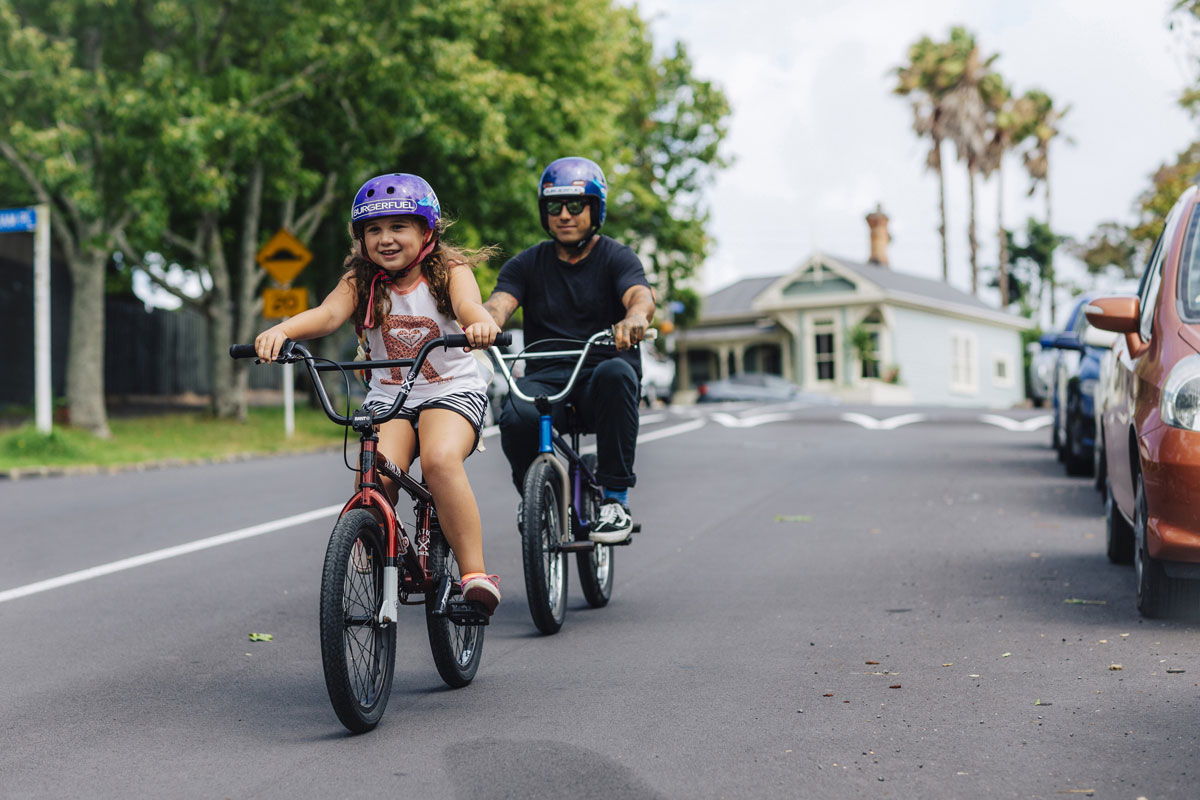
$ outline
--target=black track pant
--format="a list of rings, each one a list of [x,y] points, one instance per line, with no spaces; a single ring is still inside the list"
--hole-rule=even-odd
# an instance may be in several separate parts
[[[603,487],[617,490],[635,486],[636,478],[633,468],[639,420],[638,413],[639,382],[633,367],[622,358],[610,358],[599,364],[590,372],[582,372],[569,399],[574,402],[586,429],[596,433],[598,466],[597,477]],[[525,471],[537,454],[539,415],[533,404],[516,398],[510,393],[504,401],[499,420],[502,448],[511,465],[513,480],[518,492],[522,491]],[[566,366],[548,368],[517,380],[518,385],[525,394],[532,396],[556,394],[567,383],[572,368]],[[561,402],[554,405],[553,416],[556,429],[564,432],[566,422],[565,405]]]

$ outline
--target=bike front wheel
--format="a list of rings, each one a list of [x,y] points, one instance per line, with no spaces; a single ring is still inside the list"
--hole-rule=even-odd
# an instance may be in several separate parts
[[[458,625],[446,616],[435,616],[434,611],[437,601],[433,591],[426,594],[426,621],[432,653],[439,674],[447,685],[453,688],[460,688],[469,684],[473,679],[478,669],[481,658],[485,629],[482,625]],[[456,585],[459,581],[461,574],[453,553],[439,526],[435,524],[431,529],[429,562],[433,586],[438,586],[442,577],[448,575]]]
[[[565,620],[568,579],[566,554],[557,547],[563,540],[559,500],[561,488],[557,471],[550,464],[540,461],[532,465],[525,476],[524,489],[522,534],[524,573],[528,603],[533,620],[538,630],[545,634],[557,633]]]
[[[593,549],[577,553],[577,567],[581,589],[589,605],[594,608],[605,607],[610,600],[613,586],[613,563],[614,547],[596,542]],[[585,520],[591,525],[595,525],[599,507],[599,491],[585,483],[578,513],[581,520]],[[589,453],[582,457],[583,463],[594,475],[597,468],[597,456]],[[581,526],[577,538],[587,538],[587,532]]]
[[[357,733],[369,731],[379,723],[387,704],[393,679],[396,643],[396,622],[379,623],[379,612],[383,599],[384,569],[387,554],[384,536],[378,521],[366,510],[355,508],[339,519],[331,535],[324,562],[320,595],[320,640],[326,685],[335,713],[346,728]]]

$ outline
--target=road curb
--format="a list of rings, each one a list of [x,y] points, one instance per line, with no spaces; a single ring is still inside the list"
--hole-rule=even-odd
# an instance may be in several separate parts
[[[138,472],[184,467],[238,462],[326,452],[336,452],[341,446],[322,446],[313,448],[265,453],[236,453],[218,457],[187,459],[163,459],[151,461],[109,465],[49,466],[17,468],[0,471],[0,481],[17,481],[30,479]]]

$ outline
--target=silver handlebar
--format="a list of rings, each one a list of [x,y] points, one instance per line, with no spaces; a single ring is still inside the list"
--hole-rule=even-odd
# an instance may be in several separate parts
[[[523,352],[512,355],[506,355],[495,346],[489,347],[489,352],[496,363],[514,395],[524,401],[534,403],[536,398],[526,394],[519,389],[506,361],[510,361],[578,356],[575,366],[565,387],[557,393],[546,398],[548,402],[555,403],[566,397],[572,390],[588,354],[593,346],[614,345],[612,329],[605,329],[594,334],[586,341],[582,349],[562,351],[542,351],[534,353]],[[641,341],[651,341],[657,338],[657,329],[648,328]]]

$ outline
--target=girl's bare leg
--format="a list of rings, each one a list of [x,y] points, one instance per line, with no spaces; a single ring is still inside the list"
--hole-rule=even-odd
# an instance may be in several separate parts
[[[422,411],[420,417],[420,458],[422,474],[433,495],[442,529],[454,553],[462,574],[485,572],[480,515],[463,463],[474,447],[476,431],[462,415],[447,409],[432,408]]]
[[[393,419],[378,427],[378,450],[400,469],[407,472],[410,467],[415,454],[417,438],[411,422],[403,419]],[[394,506],[398,496],[399,489],[395,482],[381,474],[383,489]]]

